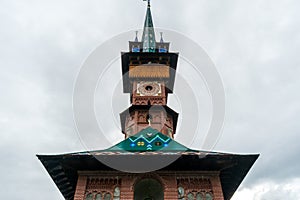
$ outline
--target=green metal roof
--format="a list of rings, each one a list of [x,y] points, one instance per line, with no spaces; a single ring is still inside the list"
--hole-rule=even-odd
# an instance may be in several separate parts
[[[134,152],[157,151],[191,151],[190,149],[179,143],[175,141],[169,137],[154,129],[150,127],[147,127],[135,135],[128,138],[106,150],[104,151],[119,151],[117,152],[124,151]]]
[[[220,172],[220,178],[222,189],[224,196],[224,200],[229,200],[237,189],[259,155],[240,155],[216,152],[199,151],[190,149],[182,145],[151,127],[148,127],[138,133],[107,149],[103,150],[70,153],[59,155],[37,155],[66,200],[73,200],[79,171],[114,170],[105,164],[108,161],[112,163],[121,163],[126,170],[126,166],[140,168],[140,165],[133,166],[127,163],[137,162],[144,163],[155,162],[170,159],[174,161],[160,170],[165,171],[216,171]]]
[[[143,47],[143,52],[155,52],[156,46],[155,34],[152,17],[151,13],[150,4],[148,0],[147,13],[146,11],[146,16],[144,24],[142,39]]]
[[[66,200],[73,200],[78,176],[78,171],[100,171],[98,170],[110,171],[114,169],[106,165],[103,161],[108,160],[111,162],[117,162],[126,165],[126,163],[130,163],[134,160],[142,163],[161,160],[169,158],[174,159],[174,162],[159,170],[161,171],[175,172],[180,171],[216,171],[220,172],[220,178],[222,189],[224,196],[224,200],[229,200],[237,189],[244,178],[258,157],[258,155],[241,155],[224,153],[195,151],[191,152],[187,151],[183,152],[179,151],[175,154],[165,151],[159,151],[141,152],[129,152],[122,151],[118,152],[113,150],[108,152],[104,150],[99,151],[85,152],[79,152],[57,155],[37,155],[40,160]],[[111,148],[112,150],[122,143],[119,144]],[[204,153],[205,153],[205,156],[198,156]]]

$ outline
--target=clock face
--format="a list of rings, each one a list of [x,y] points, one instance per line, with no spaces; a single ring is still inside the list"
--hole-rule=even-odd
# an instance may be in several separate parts
[[[156,96],[160,95],[161,91],[161,87],[160,83],[156,82],[140,82],[139,84],[138,82],[137,89],[139,90],[136,92],[142,96]]]

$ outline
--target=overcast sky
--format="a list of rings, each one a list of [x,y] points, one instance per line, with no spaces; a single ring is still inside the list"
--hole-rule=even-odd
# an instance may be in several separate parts
[[[300,143],[300,55],[300,2],[296,0],[177,0],[153,0],[152,13],[155,26],[180,32],[195,41],[205,50],[215,64],[222,78],[226,95],[226,118],[223,133],[214,150],[237,153],[261,153],[260,157],[255,164],[235,195],[233,199],[254,200],[300,199]],[[0,0],[0,131],[1,135],[0,144],[1,157],[0,174],[0,191],[2,199],[24,199],[41,198],[45,200],[64,199],[35,155],[40,154],[53,154],[85,150],[78,137],[73,119],[72,102],[73,86],[82,63],[97,46],[113,36],[128,30],[135,30],[142,27],[146,8],[143,0],[43,0]]]

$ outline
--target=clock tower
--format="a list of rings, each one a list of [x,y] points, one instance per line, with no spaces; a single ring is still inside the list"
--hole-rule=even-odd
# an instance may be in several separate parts
[[[176,133],[176,129],[178,114],[167,106],[168,95],[173,92],[174,83],[178,57],[178,53],[169,52],[169,42],[164,42],[162,34],[159,42],[156,42],[155,38],[155,34],[149,1],[148,4],[141,41],[139,41],[137,34],[134,41],[129,41],[129,52],[122,52],[122,66],[123,84],[124,92],[130,94],[131,107],[120,114],[122,131],[125,135],[125,138],[132,136],[149,126],[159,131],[169,137],[174,138],[174,134]]]
[[[230,200],[244,178],[258,157],[258,154],[244,155],[197,150],[191,149],[174,140],[178,116],[176,112],[167,106],[168,95],[173,93],[178,53],[169,51],[169,43],[164,41],[162,34],[160,40],[156,41],[149,0],[141,40],[136,36],[135,40],[129,42],[129,51],[121,53],[123,92],[130,94],[130,100],[131,106],[120,114],[122,132],[125,136],[124,140],[107,149],[69,153],[57,155],[37,155],[64,198],[68,200],[174,200]]]

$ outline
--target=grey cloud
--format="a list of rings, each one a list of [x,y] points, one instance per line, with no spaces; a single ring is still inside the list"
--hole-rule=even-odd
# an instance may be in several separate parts
[[[72,117],[72,92],[75,79],[82,62],[97,45],[114,35],[127,30],[141,28],[144,19],[145,9],[144,2],[135,0],[119,1],[44,1],[7,1],[1,1],[0,18],[1,33],[0,60],[0,108],[0,125],[1,139],[0,143],[1,159],[0,172],[3,198],[32,199],[32,196],[43,196],[43,199],[63,199],[50,178],[36,158],[35,153],[59,153],[84,150],[77,136]],[[169,28],[184,33],[203,46],[216,64],[223,79],[227,96],[227,115],[224,133],[215,150],[239,153],[262,153],[260,158],[243,184],[244,188],[250,187],[259,182],[266,181],[280,182],[294,178],[299,173],[299,120],[300,116],[299,95],[300,84],[299,80],[300,60],[298,55],[300,42],[299,31],[299,2],[295,0],[279,1],[239,1],[235,0],[221,1],[182,1],[166,0],[162,2],[153,1],[154,24],[163,28]],[[283,195],[291,195],[290,199],[295,199],[293,192],[288,194],[279,189],[266,193],[263,199],[278,199]],[[18,187],[18,194],[14,191]]]

